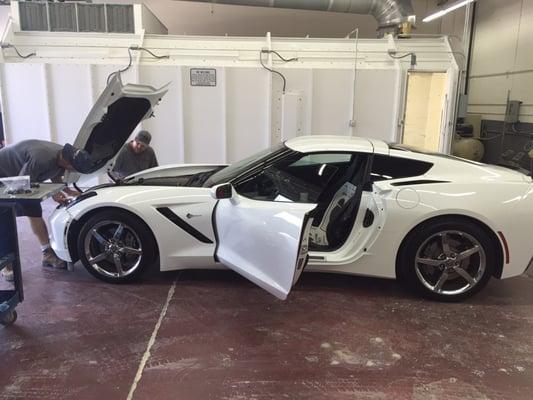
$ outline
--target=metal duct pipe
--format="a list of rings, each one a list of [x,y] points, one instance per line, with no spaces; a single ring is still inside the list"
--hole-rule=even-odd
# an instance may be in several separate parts
[[[404,30],[400,33],[410,33],[411,26],[415,21],[415,16],[411,0],[304,0],[200,0],[183,0],[197,2],[266,7],[306,10],[323,11],[373,15],[378,22],[378,31],[382,34],[387,31],[393,30],[397,31]]]

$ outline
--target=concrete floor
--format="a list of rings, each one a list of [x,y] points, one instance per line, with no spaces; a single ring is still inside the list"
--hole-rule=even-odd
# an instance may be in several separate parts
[[[18,307],[19,319],[14,326],[0,329],[0,399],[233,399],[456,399],[532,399],[533,384],[533,278],[525,277],[491,282],[486,290],[470,301],[460,304],[441,304],[415,298],[392,281],[320,274],[305,274],[286,302],[280,301],[231,272],[188,271],[179,273],[153,274],[141,284],[115,286],[96,281],[79,264],[74,272],[43,270],[39,265],[40,252],[25,222],[20,219],[20,230],[26,301]]]

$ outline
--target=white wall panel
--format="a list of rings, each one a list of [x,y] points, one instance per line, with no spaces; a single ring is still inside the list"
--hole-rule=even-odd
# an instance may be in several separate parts
[[[72,143],[93,103],[91,92],[91,73],[90,66],[86,65],[66,64],[53,64],[48,66],[48,90],[50,102],[50,117],[51,135],[50,140],[59,143],[64,143],[68,142]]]
[[[227,161],[231,163],[241,159],[249,155],[268,147],[270,143],[269,105],[268,100],[270,93],[269,82],[270,78],[269,74],[265,74],[263,70],[236,68],[226,70],[226,137]]]
[[[355,128],[356,136],[360,136],[391,141],[397,140],[396,135],[397,126],[399,86],[399,72],[395,70],[358,70],[357,74],[355,112],[355,118],[356,124]]]
[[[35,139],[50,140],[49,112],[48,95],[46,85],[46,68],[44,64],[26,63],[28,64],[4,64],[2,76],[2,94],[4,114],[7,114],[6,120],[7,124],[5,131],[7,143],[29,139]]]
[[[505,105],[507,95],[507,91],[510,87],[512,78],[504,75],[500,76],[488,77],[483,78],[471,79],[470,86],[469,103],[473,105],[478,104],[498,104]]]
[[[471,75],[478,75],[509,71],[513,69],[515,61],[516,44],[518,36],[518,31],[520,23],[520,15],[522,0],[485,0],[478,3],[476,11],[476,23],[474,33],[473,54]]]
[[[313,73],[313,93],[312,116],[312,125],[311,130],[312,134],[347,135],[352,131],[349,124],[352,117],[353,79],[353,71],[347,70],[315,70]]]
[[[225,92],[225,68],[217,68],[217,87],[194,87],[190,85],[190,68],[184,67],[183,71],[184,75],[183,84],[184,99],[185,163],[226,163],[226,114],[225,103],[226,99]]]
[[[160,164],[181,163],[185,161],[184,150],[184,128],[183,105],[182,76],[182,69],[177,67],[155,67],[141,66],[139,71],[140,77],[139,82],[158,88],[170,82],[171,84],[168,92],[154,111],[155,117],[142,122],[142,128],[152,132],[152,145],[155,151]]]
[[[281,106],[282,111],[281,126],[281,141],[292,139],[303,134],[302,127],[302,121],[304,120],[303,113],[303,98],[298,92],[286,92],[282,99]]]
[[[533,122],[533,23],[533,0],[508,0],[504,2],[497,0],[485,0],[477,5],[475,32],[473,46],[472,67],[469,96],[469,112],[482,115],[484,119],[503,120],[505,113],[505,106],[508,94],[511,100],[518,100],[523,102],[519,118],[523,122]]]
[[[531,69],[533,68],[533,0],[523,0],[521,12],[521,24],[518,37],[516,69],[520,70]]]
[[[302,100],[301,111],[302,109],[301,132],[302,135],[308,135],[312,134],[313,96],[313,69],[295,69],[285,71],[284,74],[287,80],[287,88],[288,92],[294,92],[301,96]]]
[[[519,100],[523,102],[523,106],[533,106],[533,71],[527,74],[523,74],[513,75],[511,78],[511,100]]]

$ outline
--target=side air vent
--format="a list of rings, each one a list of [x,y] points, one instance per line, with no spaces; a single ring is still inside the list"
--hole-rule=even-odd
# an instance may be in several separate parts
[[[78,32],[106,32],[105,4],[77,4],[78,18]]]
[[[74,3],[48,3],[48,11],[50,27],[50,31],[59,31],[72,32],[77,31],[76,4]]]
[[[395,186],[404,186],[421,185],[430,184],[445,183],[449,183],[449,181],[433,180],[412,180],[408,181],[405,181],[393,183],[390,185]]]
[[[107,26],[108,32],[119,33],[134,33],[134,25],[133,8],[132,6],[116,5],[109,4],[106,5],[107,13]]]
[[[22,31],[100,32],[121,33],[135,33],[135,29],[133,4],[82,4],[75,2],[36,2],[24,1],[19,3],[20,26]]]
[[[186,222],[173,212],[170,208],[166,207],[157,207],[157,211],[188,234],[195,238],[202,243],[211,244],[214,242],[202,233]]]
[[[23,2],[25,3],[19,3],[20,24],[23,31],[48,31],[47,3]]]

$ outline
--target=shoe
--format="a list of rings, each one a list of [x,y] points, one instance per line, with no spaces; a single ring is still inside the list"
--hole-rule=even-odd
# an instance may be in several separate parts
[[[2,270],[2,275],[5,281],[6,280],[8,282],[14,282],[14,276],[13,267],[10,265],[5,267]]]
[[[42,266],[44,267],[48,267],[58,269],[66,269],[68,264],[64,261],[58,258],[54,251],[52,249],[48,249],[42,252]]]

